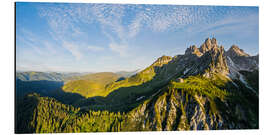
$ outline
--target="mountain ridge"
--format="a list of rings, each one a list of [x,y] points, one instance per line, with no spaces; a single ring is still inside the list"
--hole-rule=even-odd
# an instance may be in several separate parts
[[[54,109],[68,117],[66,120],[59,114],[43,117],[40,115],[29,118],[29,122],[37,123],[43,120],[57,119],[57,126],[51,128],[51,123],[45,123],[45,126],[37,125],[31,125],[26,126],[38,132],[64,132],[129,131],[160,131],[183,130],[234,129],[258,129],[259,125],[258,120],[258,95],[259,91],[258,84],[258,56],[251,56],[247,54],[237,46],[233,46],[227,52],[218,42],[215,38],[207,38],[198,49],[194,44],[185,50],[185,54],[174,56],[161,56],[149,66],[143,70],[129,77],[119,80],[115,80],[106,84],[103,95],[96,94],[83,98],[77,100],[71,104],[72,111],[65,110],[71,107],[63,108],[59,107]],[[60,106],[62,104],[50,98],[45,98],[34,95],[35,99],[38,99],[39,103],[30,113],[40,110],[52,103]],[[79,120],[72,124],[68,120]],[[32,98],[33,95],[24,99],[28,102],[27,98]],[[238,55],[232,55],[232,51]],[[94,129],[90,125],[96,125]],[[53,111],[49,106],[48,110]],[[22,116],[26,113],[22,111]],[[101,124],[106,125],[101,127]]]

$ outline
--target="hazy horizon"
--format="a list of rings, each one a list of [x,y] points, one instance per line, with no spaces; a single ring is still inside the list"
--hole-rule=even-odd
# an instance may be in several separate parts
[[[55,73],[97,73],[110,72],[114,73],[121,72],[132,72],[139,71],[142,69],[139,69],[135,70],[126,70],[112,71],[102,71],[98,72],[100,71],[95,72],[93,71],[94,72],[88,71],[84,71],[86,72],[82,71],[83,72],[76,71],[47,71],[43,70],[45,71],[33,70],[16,70],[16,72],[40,72]]]
[[[62,72],[109,72],[141,70],[150,65],[159,57],[163,55],[172,56],[179,54],[183,54],[187,47],[194,44],[198,47],[202,44],[207,37],[215,37],[218,41],[219,45],[223,45],[227,51],[232,44],[237,45],[246,52],[251,55],[257,55],[259,46],[258,43],[258,7],[206,6],[189,6],[167,5],[152,5],[106,4],[47,3],[17,2],[16,5],[16,70],[21,71]]]

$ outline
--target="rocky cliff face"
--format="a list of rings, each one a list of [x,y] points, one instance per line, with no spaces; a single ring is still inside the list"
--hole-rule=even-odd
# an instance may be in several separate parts
[[[243,56],[248,57],[251,56],[243,51],[245,50],[240,49],[238,46],[234,45],[232,45],[230,49],[226,52],[226,55],[232,58],[239,56]]]
[[[244,70],[249,71],[258,70],[258,55],[256,56],[251,56],[246,53],[241,49],[239,49],[239,47],[235,45],[233,45],[225,54],[227,58],[228,63],[230,63],[230,67],[237,71]]]
[[[194,45],[189,47],[185,52],[185,55],[179,55],[177,60],[176,58],[177,64],[178,62],[177,68],[183,70],[183,76],[181,77],[186,77],[192,75],[203,74],[206,76],[211,77],[212,74],[219,73],[225,75],[228,73],[228,67],[226,62],[226,58],[224,56],[224,48],[223,46],[219,46],[216,39],[215,38],[209,39],[211,38],[207,38],[203,44],[198,48]]]
[[[154,131],[160,131],[183,130],[200,130],[223,129],[237,129],[254,128],[258,128],[258,120],[256,117],[256,112],[253,107],[254,103],[248,101],[243,97],[232,97],[227,93],[222,93],[228,96],[227,97],[217,96],[218,94],[210,96],[203,92],[201,93],[192,88],[185,89],[185,88],[169,87],[162,90],[157,96],[150,99],[146,101],[138,107],[131,111],[128,116],[127,128],[122,130],[133,130],[135,129],[139,131],[149,130]],[[240,98],[236,101],[229,98]],[[223,90],[217,91],[217,93],[224,92]],[[206,85],[211,85],[208,81]],[[249,105],[244,105],[249,102]],[[202,83],[197,85],[203,85]],[[191,83],[188,85],[192,85]],[[207,91],[206,89],[203,90]]]
[[[225,51],[223,46],[219,46],[215,38],[207,38],[203,44],[198,48],[194,45],[187,48],[184,55],[179,55],[172,58],[167,64],[160,67],[157,74],[162,74],[172,80],[177,77],[185,78],[185,82],[190,76],[200,75],[204,78],[193,86],[194,82],[184,85],[186,87],[177,88],[169,86],[158,91],[159,93],[142,104],[131,112],[129,116],[129,123],[132,123],[127,130],[137,129],[142,130],[197,130],[220,129],[232,129],[257,128],[258,124],[257,114],[258,96],[253,87],[250,86],[245,75],[241,74],[243,70],[252,72],[258,69],[258,56],[251,56],[247,54],[241,49],[234,45],[227,51]],[[222,98],[218,95],[224,91],[230,93]],[[203,89],[204,85],[203,81],[208,79],[212,80],[204,84],[208,88]],[[207,91],[215,91],[213,95],[206,92]],[[254,99],[249,101],[248,97]],[[248,104],[253,107],[249,107],[245,104]],[[215,89],[211,89],[211,87],[215,87]],[[215,85],[208,87],[211,84]],[[246,95],[241,95],[246,92]],[[218,91],[221,87],[222,90]]]
[[[130,118],[129,118],[132,124],[136,125],[139,130],[152,130],[161,131],[166,130],[164,131],[179,130],[200,130],[207,129],[205,130],[214,129],[224,129],[226,125],[224,125],[224,121],[221,116],[217,113],[207,109],[211,108],[210,107],[210,99],[206,97],[198,95],[192,96],[185,92],[177,91],[176,89],[172,89],[167,91],[159,96],[157,99],[153,99],[143,104],[131,112]]]

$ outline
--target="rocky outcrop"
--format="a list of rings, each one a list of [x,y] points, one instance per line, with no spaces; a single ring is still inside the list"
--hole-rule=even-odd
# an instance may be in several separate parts
[[[228,74],[228,67],[226,62],[226,58],[224,54],[224,48],[223,46],[219,46],[217,41],[215,38],[209,39],[211,38],[207,38],[203,44],[201,45],[199,49],[194,45],[188,48],[185,52],[185,60],[186,58],[189,62],[194,61],[194,63],[192,63],[191,67],[187,67],[186,69],[188,69],[188,73],[185,69],[185,76],[187,76],[199,74],[203,74],[208,77],[210,77],[213,75],[211,74],[220,73],[224,75]],[[196,58],[192,57],[191,54],[193,54],[198,57]],[[189,64],[184,64],[187,65]]]
[[[201,53],[204,53],[209,51],[213,49],[213,48],[217,48],[218,47],[217,40],[215,38],[209,39],[211,38],[207,38],[204,43],[203,43],[199,49]]]
[[[227,50],[226,55],[232,58],[239,56],[243,56],[248,57],[251,56],[243,51],[245,50],[240,49],[238,46],[234,45],[232,45],[228,51]]]
[[[250,56],[250,55],[244,52],[244,50],[240,49],[238,46],[234,45],[229,49],[229,50],[225,52],[225,57],[226,55],[227,62],[229,66],[229,76],[233,79],[239,79],[242,75],[238,72],[241,71],[246,71],[253,72],[254,70],[258,70],[259,66],[259,57],[258,55],[254,56]]]
[[[165,64],[168,64],[172,59],[172,57],[163,55],[163,56],[157,59],[152,65],[153,66],[161,66]]]
[[[188,48],[187,49],[185,52],[185,55],[188,55],[193,54],[199,56],[203,55],[202,54],[199,50],[195,45],[193,45]]]

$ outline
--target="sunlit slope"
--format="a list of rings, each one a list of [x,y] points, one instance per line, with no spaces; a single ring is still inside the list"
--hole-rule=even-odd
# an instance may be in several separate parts
[[[130,77],[120,81],[116,82],[110,83],[106,88],[107,95],[114,91],[119,89],[120,88],[129,88],[129,92],[130,90],[134,93],[140,94],[143,93],[153,90],[153,88],[161,86],[167,83],[169,80],[168,78],[172,79],[171,78],[171,76],[169,77],[169,74],[173,74],[175,70],[175,66],[172,62],[173,58],[169,56],[163,56],[159,58],[158,58],[154,63],[145,69]],[[133,92],[131,87],[137,87],[138,85],[138,90],[133,90]],[[142,86],[145,88],[140,88],[140,86]]]
[[[114,73],[110,72],[101,72],[103,73],[98,73],[81,76],[77,78],[77,80],[73,78],[73,80],[66,82],[64,86],[62,87],[63,91],[68,92],[76,93],[81,94],[81,95],[86,97],[97,96],[103,96],[105,92],[105,86],[108,84],[113,82],[117,80],[120,76]]]
[[[112,92],[121,88],[121,89],[128,88],[127,94],[124,93],[123,92],[123,96],[127,96],[129,95],[126,95],[131,92],[138,93],[144,93],[153,90],[153,87],[159,86],[159,85],[167,83],[169,80],[168,76],[171,72],[171,74],[175,74],[175,69],[174,64],[170,64],[170,66],[166,66],[164,65],[169,65],[169,63],[172,59],[171,57],[167,56],[163,56],[159,58],[154,62],[154,63],[142,71],[130,77],[126,78],[123,80],[117,81],[117,80],[120,76],[116,74],[107,72],[105,73],[98,73],[80,77],[76,80],[70,81],[65,84],[63,88],[64,91],[69,92],[78,93],[86,97],[102,96],[105,97],[109,95]],[[136,87],[133,91],[131,87],[142,86],[143,84],[147,84],[147,88],[138,88],[139,89],[138,91]]]

